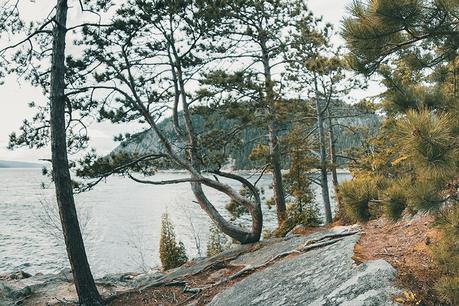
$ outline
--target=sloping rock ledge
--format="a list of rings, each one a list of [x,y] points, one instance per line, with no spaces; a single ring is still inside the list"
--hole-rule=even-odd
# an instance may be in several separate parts
[[[148,298],[148,291],[155,289],[163,292],[174,289],[173,299],[161,303],[165,305],[281,305],[397,305],[393,300],[393,296],[401,292],[393,284],[397,272],[390,264],[383,260],[375,260],[358,265],[353,261],[354,247],[360,236],[359,228],[356,226],[325,229],[306,236],[295,235],[281,239],[272,239],[249,245],[244,245],[224,252],[214,257],[196,259],[179,268],[166,273],[156,272],[144,274],[123,274],[107,276],[96,281],[101,293],[113,305],[158,305],[158,296]],[[64,271],[57,275],[46,275],[17,279],[17,277],[0,277],[0,305],[63,305],[76,300],[70,272]]]

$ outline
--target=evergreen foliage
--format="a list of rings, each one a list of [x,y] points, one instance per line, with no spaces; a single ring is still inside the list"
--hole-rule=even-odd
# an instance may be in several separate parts
[[[406,191],[409,186],[408,182],[401,181],[396,181],[382,192],[385,193],[382,195],[384,207],[384,212],[389,218],[393,220],[397,220],[401,217],[403,212],[407,206],[407,198]]]
[[[388,90],[381,95],[382,101],[380,105],[388,117],[380,130],[379,135],[369,140],[368,145],[361,149],[353,166],[354,179],[343,186],[351,191],[360,189],[363,181],[376,186],[375,197],[384,205],[386,214],[393,219],[400,217],[403,212],[433,211],[441,223],[439,227],[441,238],[432,253],[443,273],[443,277],[437,286],[437,290],[445,302],[455,305],[459,302],[458,260],[459,252],[457,244],[459,240],[458,223],[459,200],[457,190],[459,167],[459,131],[458,126],[459,90],[458,86],[459,40],[458,15],[459,11],[459,2],[455,0],[355,1],[351,9],[352,17],[345,19],[343,34],[351,51],[351,62],[355,68],[366,73],[380,73]],[[349,197],[344,201],[347,208],[357,207],[354,197]]]
[[[240,205],[236,202],[232,200],[231,200],[225,205],[225,209],[233,216],[233,219],[237,219],[243,215],[248,214],[248,209]],[[250,191],[246,188],[242,187],[239,192],[241,196],[248,197],[250,198],[252,196]]]
[[[353,179],[355,180],[343,182],[340,186],[340,195],[341,199],[345,204],[344,208],[347,215],[350,218],[355,222],[367,221],[371,218],[370,209],[370,201],[377,199],[377,191],[376,186],[373,181],[362,179]]]
[[[352,50],[354,58],[363,65],[371,66],[383,77],[387,90],[382,96],[382,109],[389,115],[376,137],[370,139],[365,147],[359,152],[359,160],[353,163],[352,170],[356,178],[377,181],[382,177],[386,183],[378,186],[382,198],[387,197],[394,207],[411,206],[412,210],[438,208],[443,202],[441,192],[450,181],[456,177],[458,168],[458,142],[456,110],[459,103],[457,96],[457,48],[451,48],[457,45],[457,30],[453,24],[458,5],[451,1],[438,2],[434,1],[370,1],[366,3],[357,0],[351,10],[354,16],[345,20],[343,34]],[[441,41],[443,48],[432,50],[429,46],[434,41]],[[406,188],[394,186],[390,181],[405,181]],[[401,190],[405,190],[406,196],[402,200]],[[399,203],[395,205],[395,197]]]
[[[226,242],[226,238],[222,232],[216,227],[215,226],[211,226],[209,230],[210,231],[208,240],[207,245],[207,256],[211,257],[219,254],[225,250],[224,246]]]
[[[160,251],[159,249],[161,263],[164,270],[167,270],[179,267],[189,260],[188,259],[184,245],[181,241],[177,242],[175,232],[174,226],[170,220],[168,214],[166,213],[162,215],[161,222]]]
[[[453,305],[459,305],[459,239],[455,239],[459,236],[459,207],[456,205],[447,208],[443,213],[439,219],[440,222],[441,238],[433,247],[434,258],[443,272],[443,276],[436,285],[437,290],[443,299]]]
[[[287,210],[287,218],[278,227],[273,234],[278,237],[282,237],[292,230],[295,226],[300,225],[306,228],[319,225],[321,223],[316,205],[313,202],[313,194],[311,188],[311,182],[308,174],[318,163],[317,159],[311,153],[311,149],[314,145],[307,136],[307,130],[304,128],[305,124],[295,124],[289,132],[283,139],[287,151],[290,158],[290,166],[287,173],[284,176],[285,188],[288,201]]]
[[[428,66],[444,60],[448,61],[456,56],[459,45],[459,39],[457,33],[457,13],[459,9],[459,3],[455,0],[443,0],[439,1],[433,0],[379,0],[363,1],[359,0],[353,2],[351,9],[351,17],[344,19],[342,35],[348,43],[352,56],[354,67],[366,72],[375,71],[391,54],[408,54],[418,66]]]
[[[287,207],[287,216],[285,220],[276,228],[272,234],[276,237],[283,237],[287,234],[298,225],[307,228],[319,226],[321,223],[319,216],[317,207],[313,206],[312,204],[305,207],[301,206],[297,203],[289,203]]]
[[[412,162],[416,173],[419,177],[431,179],[432,182],[443,182],[448,181],[457,174],[457,162],[459,158],[457,139],[458,134],[454,134],[454,123],[448,113],[434,112],[424,109],[418,111],[409,110],[404,118],[398,122],[398,126],[400,145],[407,160]]]

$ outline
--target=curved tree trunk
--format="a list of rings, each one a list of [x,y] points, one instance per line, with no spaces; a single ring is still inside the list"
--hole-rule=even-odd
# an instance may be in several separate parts
[[[131,102],[134,107],[140,112],[159,139],[165,150],[168,157],[189,172],[191,176],[190,182],[192,190],[200,206],[222,232],[242,243],[250,243],[259,241],[263,224],[260,199],[257,191],[249,182],[238,176],[234,175],[231,179],[235,179],[241,182],[253,191],[255,199],[255,203],[242,196],[235,190],[231,187],[216,180],[208,179],[202,175],[201,166],[202,159],[196,133],[194,130],[185,87],[185,82],[182,68],[181,59],[176,48],[173,36],[166,35],[165,39],[167,40],[171,51],[168,55],[169,64],[173,78],[175,95],[174,98],[173,115],[176,121],[177,132],[181,135],[181,129],[178,125],[178,113],[177,103],[181,102],[183,114],[184,122],[183,136],[187,144],[187,156],[182,156],[174,150],[169,140],[159,128],[149,111],[137,93],[133,76],[130,71],[130,63],[125,55],[125,59],[129,77],[126,81],[132,92],[132,97],[126,96]],[[217,210],[207,198],[202,188],[203,184],[224,193],[237,203],[247,208],[252,217],[252,231],[247,231],[228,222]]]
[[[187,138],[189,159],[185,159],[175,152],[171,144],[159,128],[147,109],[143,105],[141,100],[136,97],[132,101],[134,105],[142,114],[162,143],[169,157],[175,162],[187,170],[191,176],[191,187],[194,195],[200,206],[222,232],[244,244],[259,241],[261,235],[263,220],[261,209],[261,202],[257,191],[249,182],[235,175],[230,179],[237,179],[249,188],[250,188],[255,198],[255,203],[242,196],[230,186],[205,177],[201,174],[200,155],[189,109],[184,88],[184,83],[181,69],[176,66],[176,73],[178,85],[175,89],[181,91],[177,94],[182,97],[182,103],[185,129]],[[252,217],[252,231],[247,231],[228,222],[218,211],[207,198],[202,188],[202,184],[224,193],[239,204],[247,208]],[[177,63],[172,63],[171,67],[177,65]],[[174,108],[174,112],[178,111]]]
[[[73,194],[72,183],[68,165],[65,112],[66,99],[64,91],[65,87],[64,79],[65,75],[65,44],[67,13],[68,9],[67,4],[67,0],[58,0],[56,8],[55,25],[53,32],[53,37],[51,77],[50,89],[51,93],[50,105],[51,111],[51,146],[52,154],[53,178],[55,186],[56,196],[66,248],[74,279],[74,281],[80,304],[85,305],[103,305],[102,300],[97,290],[88,262],[78,220]]]
[[[243,244],[252,243],[259,241],[261,235],[263,223],[262,218],[261,205],[256,205],[248,208],[252,218],[252,229],[250,232],[232,224],[224,219],[222,215],[218,212],[208,199],[202,189],[201,183],[191,182],[192,190],[200,206],[208,215],[217,227],[225,234]],[[230,189],[226,190],[230,193]],[[232,188],[228,186],[227,188]]]

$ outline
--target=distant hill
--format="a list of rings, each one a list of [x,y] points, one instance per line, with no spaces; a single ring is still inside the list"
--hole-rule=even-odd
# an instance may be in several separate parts
[[[334,130],[337,139],[336,146],[339,153],[361,146],[361,140],[370,135],[374,135],[383,119],[376,114],[366,114],[358,117],[341,118],[336,120]],[[228,151],[233,163],[232,166],[235,169],[253,169],[263,167],[247,158],[258,143],[251,140],[255,139],[261,139],[263,135],[267,135],[267,131],[261,128],[249,128],[241,132],[242,145],[236,148],[229,148]],[[123,142],[113,150],[111,154],[128,153],[147,154],[163,152],[161,142],[152,130],[146,130],[131,136],[129,140]],[[175,146],[183,146],[182,140],[178,138],[173,127],[173,122],[171,116],[159,123],[158,127]],[[199,115],[193,115],[193,122],[197,131],[201,132],[205,130],[205,119]],[[230,120],[222,120],[215,123],[216,127],[226,130],[230,130],[234,122]],[[344,105],[342,111],[343,113],[352,111],[352,106]],[[338,164],[343,165],[349,161],[342,158],[338,158]],[[290,126],[287,124],[284,128],[285,131],[289,130]],[[283,159],[284,166],[288,165],[288,161]]]
[[[42,165],[38,163],[22,162],[14,161],[10,161],[0,160],[0,168],[41,168],[42,166]]]

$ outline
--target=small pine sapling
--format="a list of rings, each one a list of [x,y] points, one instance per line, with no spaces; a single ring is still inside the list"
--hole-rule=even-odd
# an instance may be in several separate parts
[[[181,241],[177,242],[175,232],[174,226],[170,220],[168,214],[166,213],[162,215],[161,229],[160,246],[160,258],[163,269],[166,270],[176,268],[184,264],[188,259],[184,245]]]

